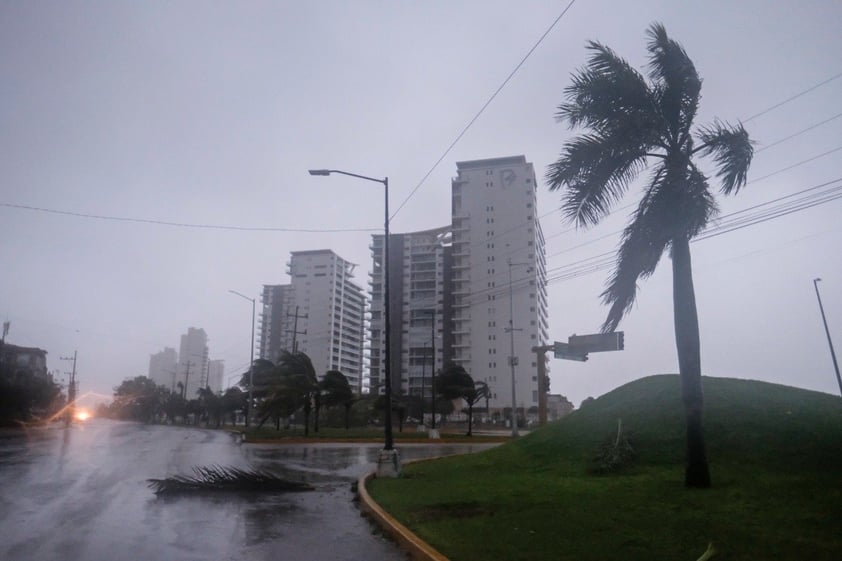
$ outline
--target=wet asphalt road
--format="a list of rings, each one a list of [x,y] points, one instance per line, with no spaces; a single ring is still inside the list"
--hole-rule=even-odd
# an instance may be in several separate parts
[[[224,432],[95,420],[66,429],[58,426],[27,431],[0,431],[0,561],[107,561],[166,560],[170,561],[335,560],[404,560],[405,555],[371,528],[352,502],[351,481],[372,468],[380,446],[352,444],[276,445],[241,445],[235,437]],[[316,492],[239,496],[229,494],[156,498],[145,480],[180,474],[189,475],[195,465],[217,465],[262,469],[314,484]],[[489,445],[399,445],[402,460],[482,450]]]

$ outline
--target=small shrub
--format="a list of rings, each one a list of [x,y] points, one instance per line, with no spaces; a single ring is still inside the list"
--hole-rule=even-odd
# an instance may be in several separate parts
[[[607,438],[599,448],[596,454],[591,460],[588,471],[595,474],[607,474],[616,473],[630,466],[635,462],[637,455],[627,436],[622,430],[622,422],[618,418],[618,427],[617,434]]]

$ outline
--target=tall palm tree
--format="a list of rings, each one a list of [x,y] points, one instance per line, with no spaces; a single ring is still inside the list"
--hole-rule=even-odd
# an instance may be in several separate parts
[[[638,280],[652,275],[662,254],[669,248],[672,260],[674,321],[682,393],[687,426],[686,486],[710,487],[710,478],[702,430],[702,397],[699,332],[688,242],[701,232],[718,210],[706,176],[693,161],[695,156],[711,156],[723,195],[735,194],[744,186],[754,148],[742,124],[734,126],[718,121],[703,127],[692,127],[699,103],[702,80],[682,46],[669,38],[662,24],[653,24],[648,30],[648,80],[608,47],[596,42],[588,42],[590,57],[586,66],[575,74],[556,115],[572,128],[583,127],[589,131],[566,143],[558,160],[549,167],[546,177],[551,191],[563,189],[563,212],[579,227],[590,227],[605,217],[648,163],[655,163],[639,203],[622,235],[616,267],[601,298],[611,308],[601,330],[614,331],[635,300]]]

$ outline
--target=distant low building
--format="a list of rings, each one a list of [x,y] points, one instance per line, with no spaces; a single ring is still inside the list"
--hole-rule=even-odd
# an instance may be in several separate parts
[[[24,369],[36,375],[47,377],[46,359],[47,351],[39,348],[23,347],[5,343],[0,348],[0,364],[3,375],[14,377],[19,370]]]
[[[547,394],[547,417],[550,422],[561,418],[571,413],[574,409],[574,405],[564,396],[560,394]]]
[[[568,398],[560,394],[550,393],[552,394],[547,394],[547,420],[554,421],[572,413],[575,408]]]

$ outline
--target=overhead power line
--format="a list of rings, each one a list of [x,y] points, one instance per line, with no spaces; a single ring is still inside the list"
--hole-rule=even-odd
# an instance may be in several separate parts
[[[842,77],[842,72],[841,72],[819,83],[788,98],[749,117],[744,120],[749,121],[766,114],[778,108],[783,105],[801,97],[802,96],[841,77]]]
[[[772,147],[780,144],[797,137],[818,127],[828,123],[842,116],[842,112],[805,128],[776,141],[762,147],[755,151],[755,154],[762,152]]]
[[[563,10],[509,74],[481,108],[461,131],[427,172],[393,213],[390,218],[394,218],[409,201],[426,181],[433,172],[483,113],[486,109],[509,82],[532,54],[574,4],[576,0],[571,0]]]
[[[831,181],[809,187],[794,193],[773,199],[721,216],[719,220],[710,226],[698,237],[690,241],[694,243],[708,239],[831,202],[842,199],[842,176]],[[555,267],[547,269],[547,285],[570,280],[616,266],[616,253],[611,251],[577,260]],[[470,294],[470,306],[486,304],[489,296],[499,296],[508,291],[508,284],[476,290]],[[529,281],[535,277],[529,277],[513,282],[514,289],[523,290],[530,286]]]
[[[381,228],[359,229],[315,229],[241,226],[233,225],[201,224],[175,222],[153,219],[114,216],[80,212],[68,211],[18,204],[0,202],[0,206],[10,208],[27,210],[52,214],[113,221],[161,225],[183,228],[245,231],[266,232],[320,233],[363,232],[378,232]]]

